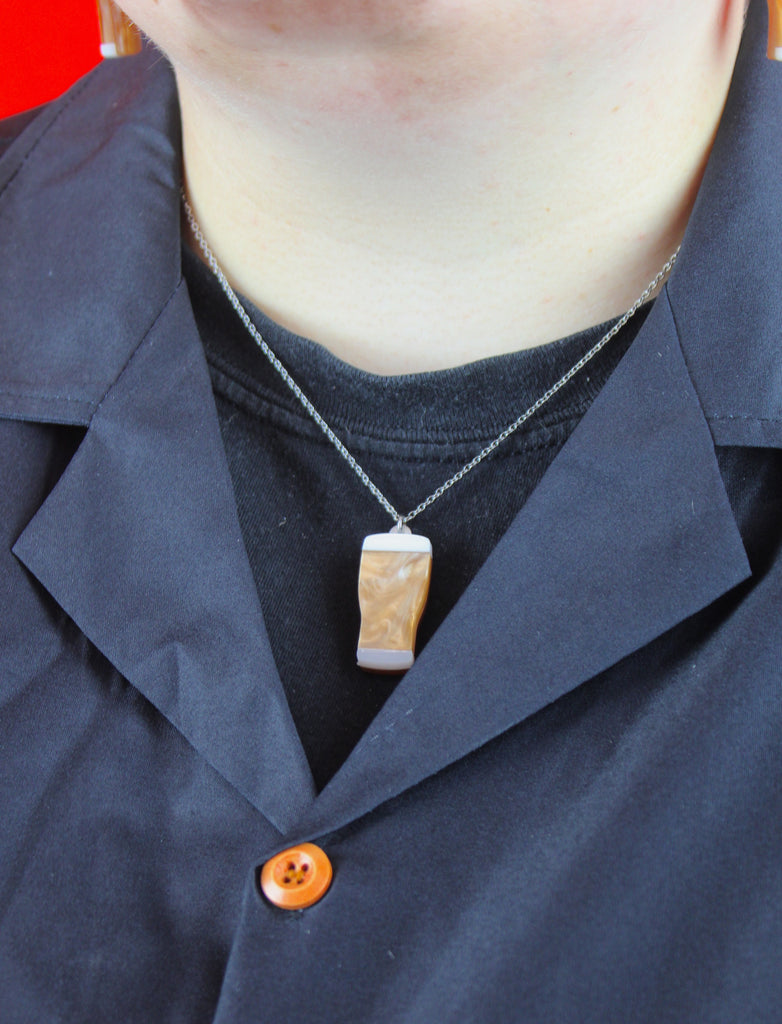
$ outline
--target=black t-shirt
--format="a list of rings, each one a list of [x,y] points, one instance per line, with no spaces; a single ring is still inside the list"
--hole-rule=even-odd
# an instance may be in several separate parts
[[[290,393],[232,310],[213,275],[189,249],[184,250],[184,271],[207,357],[243,536],[280,677],[319,791],[324,787],[349,754],[400,677],[367,673],[355,666],[359,621],[357,582],[362,538],[391,528],[393,521]],[[606,324],[550,344],[441,371],[390,377],[369,374],[339,360],[320,345],[294,335],[246,304],[260,333],[369,476],[396,507],[407,513],[458,470],[552,385],[603,335]],[[649,309],[643,309],[575,378],[514,435],[412,523],[412,531],[425,534],[433,544],[432,579],[428,602],[418,633],[417,651],[421,650],[457,601],[545,472],[632,341]]]

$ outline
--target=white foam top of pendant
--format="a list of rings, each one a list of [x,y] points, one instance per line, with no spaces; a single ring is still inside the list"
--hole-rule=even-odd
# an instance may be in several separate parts
[[[412,651],[406,650],[396,650],[373,648],[366,648],[358,647],[357,652],[357,663],[359,667],[375,671],[383,672],[406,671],[414,664],[414,655]]]
[[[114,58],[118,57],[118,53],[116,45],[114,42],[104,42],[100,44],[100,53],[103,58]]]
[[[363,551],[419,552],[431,554],[432,548],[430,540],[423,536],[415,534],[393,533],[381,533],[367,536],[363,542],[362,549]]]

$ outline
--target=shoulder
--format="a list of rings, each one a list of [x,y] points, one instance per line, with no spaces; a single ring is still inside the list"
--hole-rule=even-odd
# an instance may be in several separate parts
[[[84,422],[175,290],[179,279],[179,194],[181,175],[178,107],[173,73],[158,52],[149,49],[137,57],[103,62],[56,101],[2,125],[4,153],[0,160],[0,416]]]

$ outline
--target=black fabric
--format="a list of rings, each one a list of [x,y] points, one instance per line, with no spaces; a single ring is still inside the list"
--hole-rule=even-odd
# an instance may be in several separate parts
[[[29,124],[33,122],[45,109],[45,105],[30,109],[0,120],[0,157],[4,153]]]
[[[281,680],[318,789],[322,789],[343,763],[401,676],[367,673],[355,666],[358,631],[357,575],[362,536],[391,527],[391,520],[289,393],[236,316],[211,272],[186,248],[182,264],[198,326],[207,353],[242,532]],[[248,304],[256,327],[351,452],[396,507],[409,511],[455,472],[558,380],[609,328],[604,324],[557,343],[445,371],[391,378],[367,374],[340,361],[313,342],[292,335]],[[434,546],[434,568],[428,604],[419,632],[418,651],[426,645],[531,493],[646,319],[646,307],[543,409],[486,461],[415,521],[412,529],[429,537]]]

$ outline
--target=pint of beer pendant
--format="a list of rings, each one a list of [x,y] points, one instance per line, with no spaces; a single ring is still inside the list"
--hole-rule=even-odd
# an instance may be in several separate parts
[[[357,664],[366,670],[380,672],[397,672],[406,670],[413,664],[417,629],[428,595],[432,561],[432,548],[428,538],[403,531],[366,536],[363,544],[359,575],[359,601],[361,613],[361,626],[357,651]]]

